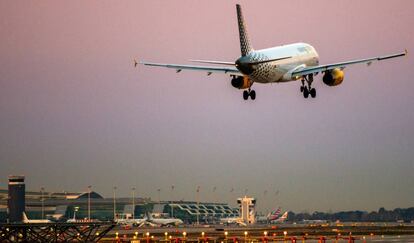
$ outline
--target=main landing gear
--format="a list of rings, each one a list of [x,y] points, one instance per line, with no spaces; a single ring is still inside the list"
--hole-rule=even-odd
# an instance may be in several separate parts
[[[251,90],[250,87],[248,90],[244,90],[243,93],[243,99],[246,100],[250,97],[252,100],[255,100],[256,96],[256,94],[255,90]]]
[[[315,88],[312,88],[311,85],[313,81],[313,74],[309,74],[309,75],[302,77],[301,81],[302,83],[302,87],[301,85],[300,90],[303,94],[304,98],[308,98],[309,96],[309,95],[313,98],[317,97],[316,96],[316,92]],[[307,84],[307,86],[305,86],[305,85],[305,80]]]

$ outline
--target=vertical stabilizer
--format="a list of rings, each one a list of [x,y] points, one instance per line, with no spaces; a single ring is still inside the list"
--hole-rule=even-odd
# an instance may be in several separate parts
[[[29,221],[29,220],[25,212],[23,212],[23,221],[24,223],[28,223]]]
[[[242,13],[241,7],[238,3],[236,6],[237,12],[238,21],[239,33],[240,42],[241,52],[242,56],[245,56],[254,50],[252,48],[250,45],[250,40],[249,40],[247,32],[246,27]]]

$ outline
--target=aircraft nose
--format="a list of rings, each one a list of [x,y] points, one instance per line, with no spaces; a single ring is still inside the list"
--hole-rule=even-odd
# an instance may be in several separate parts
[[[252,66],[249,62],[249,58],[247,56],[243,56],[236,60],[235,65],[236,63],[236,68],[244,74],[249,75],[253,73],[254,71],[253,67]]]

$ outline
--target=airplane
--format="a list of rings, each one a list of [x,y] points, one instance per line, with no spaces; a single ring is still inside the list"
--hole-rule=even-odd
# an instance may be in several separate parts
[[[52,223],[52,221],[47,219],[28,219],[28,218],[25,212],[23,212],[23,223],[31,224],[32,223]]]
[[[329,86],[338,86],[344,81],[344,70],[347,66],[357,64],[364,63],[369,66],[374,62],[408,55],[407,50],[394,54],[354,60],[321,65],[319,62],[319,56],[314,47],[306,43],[296,43],[258,50],[254,50],[249,39],[245,22],[242,13],[241,7],[238,3],[236,6],[237,13],[241,55],[235,62],[223,61],[201,60],[189,60],[192,62],[217,65],[222,66],[211,66],[188,65],[146,62],[144,61],[138,62],[134,60],[135,67],[139,64],[150,66],[162,67],[174,69],[178,73],[184,70],[203,71],[210,75],[213,73],[222,73],[230,75],[231,79],[231,85],[235,88],[243,90],[243,100],[249,100],[247,99],[256,100],[256,93],[251,86],[255,83],[269,84],[274,83],[281,83],[301,80],[300,90],[305,98],[311,97],[316,98],[316,90],[312,86],[315,76],[321,73],[323,74],[322,81]]]
[[[181,219],[173,218],[153,218],[151,214],[148,211],[146,215],[146,220],[149,224],[157,226],[177,226],[183,224],[183,222]]]
[[[282,216],[276,219],[271,221],[271,223],[274,223],[279,224],[283,223],[287,220],[288,216],[288,211],[286,211]]]
[[[121,218],[115,219],[115,222],[120,225],[136,226],[140,227],[148,223],[147,218],[145,217],[141,219],[131,219]]]
[[[301,223],[306,224],[319,225],[323,224],[327,224],[329,222],[326,220],[302,220]]]
[[[220,221],[221,224],[226,224],[224,225],[232,224],[236,224],[242,226],[247,226],[247,225],[241,217],[230,217],[226,218],[221,218]]]
[[[256,217],[256,222],[269,222],[275,220],[279,218],[281,212],[281,208],[279,207],[278,209],[271,212],[266,216],[260,217],[261,216]]]

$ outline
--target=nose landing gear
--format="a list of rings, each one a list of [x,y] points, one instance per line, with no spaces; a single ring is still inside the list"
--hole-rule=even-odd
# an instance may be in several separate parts
[[[311,87],[311,85],[313,81],[313,74],[309,74],[309,75],[302,77],[301,81],[302,83],[302,87],[301,85],[300,90],[303,94],[304,98],[308,98],[309,96],[309,95],[313,98],[317,97],[316,96],[316,89]],[[305,80],[307,84],[307,86],[305,86],[305,85]]]

